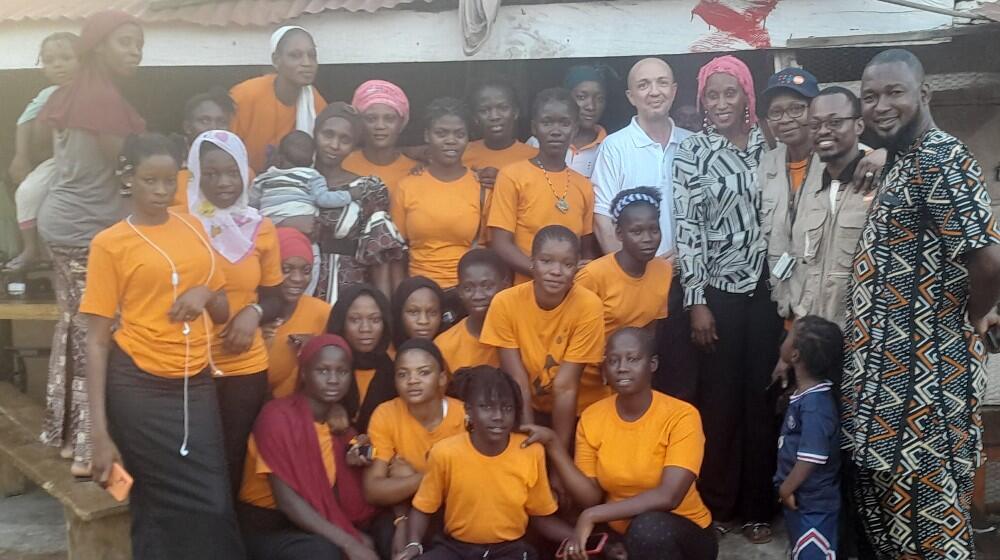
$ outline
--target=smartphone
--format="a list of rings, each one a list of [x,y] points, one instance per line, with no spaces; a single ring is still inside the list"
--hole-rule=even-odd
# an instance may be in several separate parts
[[[589,556],[595,556],[602,553],[609,537],[607,533],[593,533],[588,539],[585,546],[585,554]],[[563,541],[556,554],[556,558],[566,558],[566,548],[569,541],[568,539]]]
[[[124,502],[128,497],[133,483],[133,479],[127,471],[118,463],[113,463],[110,474],[105,489],[113,498],[119,502]]]
[[[350,443],[351,446],[358,451],[360,457],[369,461],[374,460],[375,447],[370,443],[359,444],[358,438],[353,438]]]

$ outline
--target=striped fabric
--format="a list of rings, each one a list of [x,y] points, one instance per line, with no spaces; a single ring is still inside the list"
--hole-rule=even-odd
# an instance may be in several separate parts
[[[678,257],[684,291],[684,307],[706,303],[704,292],[707,285],[728,293],[752,293],[760,277],[766,255],[766,242],[761,233],[759,214],[760,196],[757,180],[757,168],[767,145],[759,128],[755,125],[750,132],[747,149],[741,151],[721,135],[710,130],[692,135],[681,143],[674,162],[674,216]]]

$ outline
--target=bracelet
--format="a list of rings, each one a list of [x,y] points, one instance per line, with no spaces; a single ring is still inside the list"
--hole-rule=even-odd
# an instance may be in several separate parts
[[[246,307],[252,309],[258,313],[258,315],[262,318],[264,313],[263,310],[262,306],[257,303],[252,303],[246,306]]]
[[[394,519],[393,524],[397,528],[401,522],[408,520],[408,516],[404,514],[399,516]]]
[[[404,550],[415,546],[418,551],[418,555],[423,555],[424,551],[423,545],[419,542],[411,542],[404,546]]]

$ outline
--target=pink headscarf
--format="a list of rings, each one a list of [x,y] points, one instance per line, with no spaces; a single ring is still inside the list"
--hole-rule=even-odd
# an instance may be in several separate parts
[[[405,124],[409,120],[410,108],[407,96],[399,86],[385,80],[369,80],[359,86],[354,93],[351,104],[357,111],[362,113],[375,104],[384,104],[395,110],[403,119]]]
[[[698,77],[697,108],[701,111],[703,93],[710,76],[719,73],[728,74],[736,78],[748,99],[749,116],[751,126],[757,122],[755,93],[752,75],[749,69],[742,61],[731,55],[725,55],[711,60],[699,70]]]

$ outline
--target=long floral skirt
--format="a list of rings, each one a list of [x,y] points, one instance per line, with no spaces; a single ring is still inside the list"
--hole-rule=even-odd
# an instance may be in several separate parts
[[[46,392],[46,414],[41,437],[41,442],[55,446],[72,448],[74,461],[88,463],[92,457],[89,437],[90,425],[87,390],[85,349],[87,326],[87,318],[78,312],[85,285],[89,248],[51,246],[56,295],[59,312],[52,343]]]

